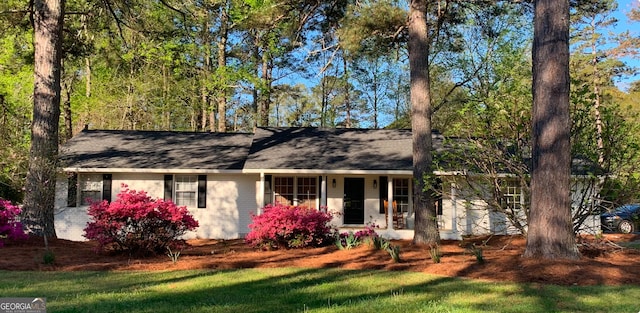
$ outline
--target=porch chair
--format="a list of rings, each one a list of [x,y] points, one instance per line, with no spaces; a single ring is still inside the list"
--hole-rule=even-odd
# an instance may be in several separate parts
[[[387,229],[388,227],[388,212],[389,214],[388,205],[388,200],[383,200],[383,204],[385,216],[385,223]]]
[[[393,228],[396,229],[401,229],[405,227],[403,212],[398,212],[397,203],[395,200],[392,202],[392,206],[393,210],[392,212],[393,224]],[[388,204],[388,200],[383,200],[384,209],[385,215],[385,223],[388,229],[388,217],[389,211]]]
[[[395,199],[392,203],[393,211],[393,219],[394,229],[401,229],[405,228],[404,216],[402,212],[398,211],[397,201],[396,203]]]

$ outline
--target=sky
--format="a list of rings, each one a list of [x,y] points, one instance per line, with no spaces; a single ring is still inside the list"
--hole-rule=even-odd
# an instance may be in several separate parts
[[[626,14],[633,9],[637,9],[640,8],[640,0],[617,0],[618,4],[618,10],[614,13],[614,17],[618,19],[618,23],[615,31],[620,33],[629,30],[633,36],[640,37],[640,22],[630,22]],[[640,54],[634,58],[628,57],[623,59],[627,64],[636,68],[635,75],[630,77],[625,77],[618,83],[618,87],[624,90],[629,86],[629,82],[640,80]]]

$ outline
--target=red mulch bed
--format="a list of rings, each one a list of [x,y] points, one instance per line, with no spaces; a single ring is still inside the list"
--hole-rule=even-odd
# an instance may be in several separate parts
[[[387,252],[363,246],[350,250],[339,250],[334,246],[319,248],[267,251],[256,250],[244,244],[242,240],[190,240],[175,265],[166,254],[137,258],[109,253],[95,253],[95,242],[75,242],[55,239],[48,242],[55,256],[55,263],[50,265],[43,264],[44,244],[42,238],[31,238],[25,241],[8,243],[0,249],[0,270],[49,271],[98,271],[216,269],[248,268],[293,267],[368,269],[421,272],[454,277],[464,277],[495,281],[528,282],[563,285],[611,285],[640,284],[640,250],[620,247],[619,243],[640,240],[640,235],[605,234],[603,241],[590,238],[581,238],[580,245],[583,257],[578,261],[562,260],[551,261],[521,258],[525,245],[525,239],[520,236],[479,237],[462,241],[443,241],[440,248],[442,254],[441,263],[435,264],[431,258],[428,248],[412,245],[410,241],[393,241],[401,247],[401,263],[394,263]],[[484,264],[479,264],[473,254],[464,247],[472,242],[483,249]]]

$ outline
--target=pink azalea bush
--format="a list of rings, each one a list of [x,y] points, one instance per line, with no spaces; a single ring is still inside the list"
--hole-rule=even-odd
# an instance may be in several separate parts
[[[88,213],[92,220],[84,230],[86,238],[97,241],[99,250],[110,248],[120,251],[128,251],[132,253],[159,253],[169,248],[173,249],[183,243],[179,238],[187,232],[193,230],[199,226],[197,222],[184,206],[176,206],[173,202],[160,199],[152,199],[143,191],[129,190],[127,186],[123,184],[123,189],[117,196],[116,200],[110,203],[104,201],[91,203]]]
[[[332,244],[335,236],[336,229],[329,224],[332,218],[331,214],[326,212],[322,212],[312,208],[297,206],[291,206],[279,204],[273,205],[269,204],[263,208],[263,213],[259,215],[252,214],[252,223],[249,225],[250,231],[245,238],[246,243],[254,247],[258,247],[267,249],[313,247],[323,246]]]
[[[25,239],[28,237],[24,232],[22,224],[16,220],[20,213],[21,213],[21,209],[7,200],[0,198],[0,247],[4,246],[4,239],[15,240],[21,239]]]

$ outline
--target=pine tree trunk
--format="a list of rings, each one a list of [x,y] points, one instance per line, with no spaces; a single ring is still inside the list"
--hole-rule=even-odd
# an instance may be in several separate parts
[[[72,88],[73,82],[64,84],[65,96],[64,101],[62,107],[64,108],[62,109],[64,124],[64,142],[70,140],[73,136],[73,128],[72,117],[71,100]]]
[[[596,141],[598,152],[598,164],[602,169],[606,168],[604,163],[605,159],[604,152],[603,131],[601,113],[600,91],[599,84],[600,83],[598,65],[598,58],[596,44],[598,36],[596,32],[596,22],[594,17],[591,23],[592,30],[591,39],[592,40],[591,45],[593,76],[594,107],[596,131]]]
[[[437,224],[435,207],[432,198],[425,188],[425,176],[432,177],[432,152],[430,91],[428,30],[426,20],[426,0],[412,0],[410,4],[409,31],[410,94],[412,111],[411,116],[413,139],[413,165],[415,222],[413,243],[423,245],[437,244],[440,240]]]
[[[271,80],[270,56],[269,56],[267,51],[263,51],[262,58],[262,68],[261,66],[262,73],[261,77],[262,83],[260,95],[259,108],[259,126],[265,127],[269,126],[269,119],[272,83]]]
[[[228,38],[228,30],[229,16],[227,11],[229,6],[228,1],[221,10],[220,22],[221,26],[220,33],[220,37],[218,41],[218,69],[226,69],[227,63],[227,55],[226,51]],[[227,94],[227,86],[223,86],[220,91],[217,100],[218,132],[226,132],[227,125],[226,120]]]
[[[63,22],[64,0],[34,0],[34,40],[35,74],[34,103],[31,146],[28,171],[25,185],[26,191],[23,209],[23,223],[29,232],[39,236],[55,237],[54,216],[56,173],[56,161],[58,150],[58,131],[60,112],[60,100],[61,50]]]
[[[344,55],[345,51],[343,49],[343,61],[344,83],[344,100],[346,117],[345,118],[345,124],[344,122],[346,128],[352,128],[351,115],[351,105],[350,96],[349,75],[348,62],[346,56]]]
[[[570,192],[570,172],[571,158],[570,151],[569,78],[569,0],[536,0],[535,5],[533,53],[533,111],[532,115],[533,131],[531,192],[531,205],[525,257],[552,259],[567,258],[576,260],[579,256],[572,227]]]

